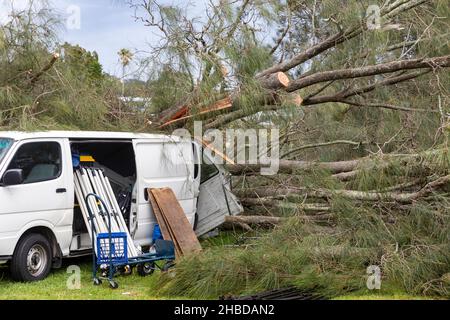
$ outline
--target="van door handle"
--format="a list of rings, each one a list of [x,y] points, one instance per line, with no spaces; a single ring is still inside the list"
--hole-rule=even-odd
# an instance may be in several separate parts
[[[60,189],[56,189],[56,193],[66,193],[67,191],[67,189],[65,188],[58,188]]]

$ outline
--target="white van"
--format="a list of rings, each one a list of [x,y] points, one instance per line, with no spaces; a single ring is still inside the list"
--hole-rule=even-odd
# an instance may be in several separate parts
[[[92,165],[101,167],[110,179],[135,243],[143,247],[150,245],[156,219],[149,204],[146,188],[171,187],[197,234],[201,235],[219,226],[227,215],[235,215],[242,212],[242,207],[232,193],[228,174],[209,160],[200,145],[174,136],[129,133],[52,131],[46,132],[0,132],[0,264],[10,263],[12,277],[20,281],[33,281],[45,278],[52,268],[60,268],[62,258],[84,255],[91,252],[91,242],[74,194],[74,154],[84,155],[95,161]]]

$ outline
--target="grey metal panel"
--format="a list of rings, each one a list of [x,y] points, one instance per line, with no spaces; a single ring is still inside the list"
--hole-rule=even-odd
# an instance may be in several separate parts
[[[235,195],[230,192],[227,186],[224,187],[225,182],[222,174],[220,174],[200,186],[200,191],[197,210],[198,220],[196,231],[196,235],[200,236],[214,229],[223,224],[227,215],[229,215],[228,206],[232,215],[237,215],[241,213],[243,209]],[[224,189],[227,192],[225,197]]]

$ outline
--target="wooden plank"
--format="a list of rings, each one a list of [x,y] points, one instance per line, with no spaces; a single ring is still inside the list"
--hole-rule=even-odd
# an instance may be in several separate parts
[[[152,194],[162,213],[168,226],[169,232],[180,248],[181,253],[184,254],[200,251],[202,249],[197,237],[174,193],[170,188],[164,188],[160,189],[151,189]]]
[[[161,231],[165,240],[169,240],[173,242],[174,244],[175,249],[176,253],[176,256],[181,256],[182,254],[182,250],[168,223],[166,218],[162,212],[151,191],[151,189],[147,189],[147,192],[149,196],[149,200],[151,205],[153,209],[159,225],[160,225]]]
[[[186,217],[183,210],[179,204],[172,190],[167,188],[158,190],[154,193],[156,201],[157,201],[169,227],[170,232],[181,253],[184,254],[201,249],[201,248],[189,222]],[[161,192],[160,198],[156,193]]]
[[[177,256],[178,256],[182,254],[181,249],[172,232],[168,225],[167,221],[154,197],[153,192],[152,194],[151,189],[147,189],[147,192],[149,197],[149,201],[152,207],[158,223],[160,227],[164,240],[169,240],[173,242],[175,247],[176,255]]]
[[[179,242],[178,239],[174,233],[167,220],[166,216],[162,213],[161,208],[158,207],[160,206],[156,203],[156,207],[157,207],[161,216],[163,223],[166,227],[167,231],[169,235],[168,239],[169,238],[173,241],[176,253],[176,256],[181,256],[183,253],[182,247],[181,247]],[[152,193],[152,197],[154,197],[153,195]],[[155,201],[156,202],[156,198]]]
[[[147,191],[149,197],[149,201],[151,205],[156,218],[161,230],[164,240],[172,240],[171,236],[169,232],[168,227],[163,216],[159,207],[155,200],[153,195],[149,188]]]

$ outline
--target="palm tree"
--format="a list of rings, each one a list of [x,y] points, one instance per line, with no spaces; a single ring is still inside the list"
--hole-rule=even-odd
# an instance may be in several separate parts
[[[125,70],[128,65],[129,65],[133,58],[133,54],[130,50],[123,48],[118,52],[119,58],[121,62],[122,66],[122,96],[124,96],[125,86]]]

